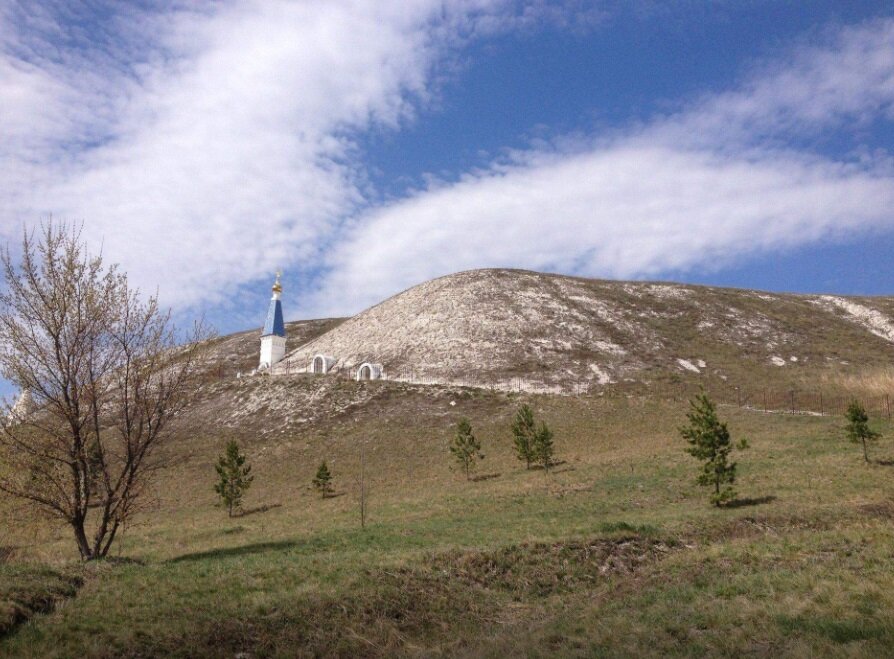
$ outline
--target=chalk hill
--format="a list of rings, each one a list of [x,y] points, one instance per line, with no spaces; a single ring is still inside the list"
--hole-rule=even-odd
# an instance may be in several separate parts
[[[392,297],[346,321],[316,321],[312,333],[290,338],[286,359],[276,368],[277,373],[308,371],[314,355],[333,356],[335,372],[352,376],[364,361],[382,365],[386,379],[506,386],[517,378],[559,389],[629,383],[654,384],[688,378],[708,378],[734,383],[790,384],[894,363],[894,299],[785,294],[665,283],[604,281],[515,270],[490,269],[464,272],[428,281]],[[256,351],[256,333],[240,335]]]

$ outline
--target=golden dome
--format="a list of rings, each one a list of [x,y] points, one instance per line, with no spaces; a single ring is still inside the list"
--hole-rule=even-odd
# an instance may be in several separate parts
[[[281,272],[276,272],[276,280],[272,287],[272,291],[275,293],[282,293],[282,286],[280,282]]]

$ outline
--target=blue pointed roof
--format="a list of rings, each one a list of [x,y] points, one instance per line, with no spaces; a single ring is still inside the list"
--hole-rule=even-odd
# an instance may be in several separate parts
[[[281,301],[278,299],[271,299],[263,331],[262,336],[274,335],[282,337],[286,337]]]

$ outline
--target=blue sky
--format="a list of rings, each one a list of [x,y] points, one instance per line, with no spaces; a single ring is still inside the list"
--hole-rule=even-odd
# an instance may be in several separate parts
[[[14,247],[21,230],[49,215],[83,222],[87,239],[186,320],[204,312],[222,333],[261,325],[274,270],[284,268],[286,314],[293,318],[349,314],[430,277],[475,267],[519,267],[597,277],[662,279],[786,291],[894,294],[894,11],[887,2],[783,2],[430,0],[317,2],[7,2],[0,7],[0,236]]]

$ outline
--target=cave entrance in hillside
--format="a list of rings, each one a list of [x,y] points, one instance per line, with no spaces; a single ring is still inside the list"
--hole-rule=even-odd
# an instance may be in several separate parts
[[[368,362],[363,362],[356,372],[355,377],[357,381],[365,381],[382,379],[383,367],[379,364]]]
[[[312,359],[306,371],[315,374],[329,374],[333,369],[337,361],[334,357],[323,354],[317,354]]]

